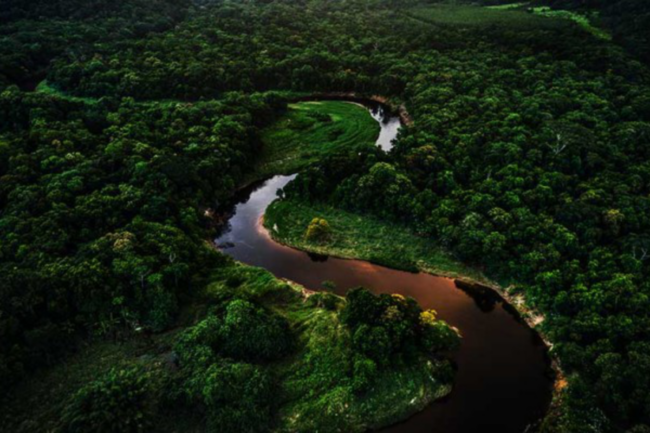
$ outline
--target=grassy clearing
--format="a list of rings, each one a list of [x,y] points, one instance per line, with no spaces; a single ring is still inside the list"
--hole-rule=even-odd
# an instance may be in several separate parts
[[[575,12],[566,10],[555,10],[549,7],[545,6],[543,7],[539,7],[531,8],[531,11],[536,15],[546,17],[568,20],[575,22],[586,31],[599,38],[604,40],[611,41],[612,37],[607,31],[601,28],[594,26],[589,16]]]
[[[468,277],[478,281],[487,282],[486,278],[478,271],[462,264],[455,260],[431,240],[414,235],[411,231],[402,226],[385,222],[366,216],[362,216],[321,204],[312,205],[288,200],[277,200],[267,210],[264,223],[277,241],[305,251],[340,257],[365,260],[393,268],[411,271],[423,271],[439,275],[454,277]],[[317,217],[327,219],[332,231],[329,241],[320,243],[308,241],[305,237],[305,232],[311,220]]]
[[[317,161],[326,154],[342,150],[350,150],[357,146],[373,146],[379,134],[379,125],[370,115],[365,107],[352,103],[337,101],[315,101],[290,104],[288,113],[281,119],[262,133],[263,147],[255,170],[256,176],[264,177],[277,174],[291,174]]]
[[[499,5],[487,6],[488,9],[499,10],[503,10],[520,9],[527,6],[530,2],[520,2],[516,3],[512,3]]]
[[[408,10],[407,14],[410,18],[436,25],[448,25],[470,27],[490,27],[497,26],[515,30],[519,29],[542,28],[552,28],[563,23],[558,20],[548,20],[520,9],[488,8],[479,6],[431,5],[419,6]]]

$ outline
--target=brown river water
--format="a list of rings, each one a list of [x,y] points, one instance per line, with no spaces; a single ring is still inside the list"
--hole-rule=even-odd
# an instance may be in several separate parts
[[[494,291],[481,295],[471,294],[457,287],[454,280],[422,273],[417,274],[394,270],[361,261],[314,256],[279,244],[273,241],[260,223],[265,210],[276,198],[277,191],[293,180],[294,176],[277,176],[242,191],[226,228],[216,241],[225,253],[242,262],[267,269],[278,277],[294,281],[312,290],[321,290],[323,281],[333,281],[341,295],[350,288],[364,286],[376,293],[397,293],[415,298],[424,309],[436,309],[440,318],[459,329],[463,337],[460,348],[454,356],[457,372],[452,393],[405,421],[383,430],[392,433],[474,433],[483,432],[518,433],[525,432],[546,413],[551,400],[553,387],[552,371],[546,348],[539,335],[528,327],[508,305]],[[388,151],[399,129],[399,119],[384,112],[382,107],[375,106],[369,109],[374,118],[378,120],[382,128],[377,145]]]

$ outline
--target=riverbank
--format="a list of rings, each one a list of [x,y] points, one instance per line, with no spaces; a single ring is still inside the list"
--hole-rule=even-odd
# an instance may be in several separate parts
[[[414,122],[412,117],[409,113],[404,103],[397,103],[392,99],[382,95],[365,95],[352,92],[323,92],[321,93],[313,93],[290,97],[294,101],[342,101],[355,102],[363,105],[374,104],[379,104],[383,105],[398,116],[403,125],[408,126],[412,126]]]
[[[451,392],[449,362],[443,358],[433,359],[421,353],[409,361],[409,355],[397,353],[386,365],[377,364],[373,374],[359,374],[358,362],[365,357],[359,351],[354,332],[343,318],[349,299],[330,293],[314,293],[295,283],[282,281],[263,269],[237,264],[215,275],[213,282],[207,286],[206,295],[209,304],[229,302],[230,299],[243,299],[259,305],[286,321],[295,337],[294,351],[289,356],[261,366],[275,379],[276,426],[271,431],[282,432],[309,431],[333,432],[342,431],[357,433],[379,429],[403,420]],[[369,382],[360,390],[358,384],[361,377]],[[247,338],[256,338],[257,333],[248,329]]]
[[[259,227],[276,242],[305,252],[339,258],[366,261],[391,268],[413,272],[423,272],[433,275],[454,279],[459,287],[465,290],[477,292],[488,290],[495,292],[508,304],[513,307],[524,322],[538,333],[549,351],[553,349],[553,344],[544,332],[541,326],[545,318],[541,313],[527,305],[524,294],[517,291],[514,286],[505,287],[487,277],[479,270],[463,264],[455,260],[438,245],[429,239],[417,236],[407,228],[398,224],[389,223],[367,216],[363,216],[344,211],[324,204],[310,204],[288,199],[281,199],[273,202],[268,208]],[[325,219],[331,228],[331,232],[325,241],[310,241],[305,235],[308,225],[315,218]],[[556,395],[567,385],[559,360],[552,356],[552,367],[555,374],[555,383]]]
[[[264,226],[269,232],[274,240],[291,247],[312,253],[344,258],[362,260],[391,268],[413,272],[425,271],[436,275],[479,282],[484,285],[494,285],[481,272],[455,261],[442,249],[427,239],[413,235],[411,231],[402,225],[384,222],[375,218],[353,214],[324,204],[309,204],[287,199],[275,201],[267,210],[264,217]],[[329,239],[323,242],[310,241],[305,236],[306,229],[313,217],[327,220],[332,229]]]
[[[20,385],[12,394],[30,405],[15,404],[16,400],[4,402],[2,425],[15,433],[66,430],[61,414],[70,411],[81,390],[100,383],[114,371],[140,371],[144,390],[138,401],[125,400],[129,406],[122,406],[119,399],[111,409],[125,417],[142,410],[140,421],[151,431],[166,433],[185,431],[199,433],[207,432],[204,418],[219,420],[221,426],[228,426],[227,413],[215,413],[194,390],[208,387],[207,378],[214,377],[215,369],[230,365],[246,368],[254,367],[259,380],[262,376],[273,384],[273,399],[256,402],[247,395],[240,396],[246,403],[239,407],[238,400],[224,402],[234,413],[240,410],[255,420],[258,413],[271,413],[264,428],[274,432],[316,431],[361,433],[382,428],[404,420],[452,391],[450,362],[441,356],[434,358],[422,353],[412,354],[396,352],[385,365],[360,373],[358,364],[364,357],[359,351],[352,329],[341,319],[348,300],[335,294],[311,292],[296,284],[279,279],[263,269],[234,263],[215,271],[203,292],[181,314],[175,328],[162,334],[142,335],[132,331],[113,341],[99,341],[85,346],[66,362],[45,370]],[[222,344],[246,345],[237,334],[254,343],[255,353],[263,353],[270,343],[259,340],[260,336],[273,335],[273,323],[279,320],[286,323],[293,342],[285,354],[276,359],[239,359],[235,351],[225,357],[200,339],[205,330],[214,326],[218,317],[227,322],[234,311],[247,325],[239,331],[230,328],[230,340],[218,337]],[[251,317],[241,305],[256,306],[258,312]],[[232,377],[229,386],[240,387],[242,378]]]
[[[327,156],[341,152],[348,152],[361,147],[373,147],[380,132],[380,127],[370,114],[367,107],[353,104],[348,101],[318,101],[311,100],[289,104],[287,113],[277,122],[261,131],[262,148],[255,163],[254,175],[256,179],[263,179],[276,174],[291,174],[299,171]]]
[[[275,240],[261,226],[262,215],[267,214],[266,226],[273,231],[275,224],[269,221],[270,205],[276,198],[276,192],[283,188],[294,176],[275,176],[260,184],[242,191],[230,219],[232,226],[215,241],[230,255],[237,260],[268,269],[276,275],[305,285],[311,289],[326,287],[323,282],[334,282],[338,293],[343,294],[348,289],[360,286],[372,288],[376,293],[398,293],[414,297],[422,305],[439,310],[443,318],[460,329],[464,337],[459,354],[456,390],[446,403],[432,405],[422,414],[410,419],[405,430],[396,426],[395,431],[408,431],[421,416],[435,416],[435,425],[442,425],[447,418],[456,426],[462,425],[467,414],[479,413],[486,407],[485,398],[493,398],[517,408],[519,420],[511,421],[513,425],[526,426],[538,420],[549,406],[552,385],[547,355],[548,345],[543,345],[529,316],[520,317],[507,302],[499,302],[506,297],[495,294],[501,287],[484,277],[480,271],[461,264],[430,240],[416,236],[405,227],[376,221],[350,214],[345,236],[335,245],[341,250],[334,254],[331,249],[333,242],[324,250],[321,242],[298,246],[303,240],[307,226],[315,216],[311,211],[305,213],[292,243]],[[471,286],[476,282],[481,289],[490,286],[487,304],[468,290],[460,290],[454,279]],[[300,214],[300,209],[292,202],[285,211],[291,217]],[[361,259],[384,265],[380,268],[359,260],[327,259],[327,256]],[[336,216],[324,215],[331,227],[340,230],[343,225],[335,223]],[[418,275],[395,271],[390,268],[413,272],[423,270],[427,273]],[[530,394],[530,398],[509,400],[523,393]],[[360,239],[371,240],[360,249]],[[485,344],[488,340],[492,349],[485,353]],[[485,373],[485,365],[491,365],[489,377]],[[301,250],[315,253],[310,256],[303,254]],[[358,254],[363,249],[366,256]],[[335,237],[334,231],[328,241]]]

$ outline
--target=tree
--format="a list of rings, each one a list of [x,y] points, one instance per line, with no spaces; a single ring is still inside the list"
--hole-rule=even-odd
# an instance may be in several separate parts
[[[328,241],[331,237],[332,232],[331,228],[329,224],[325,219],[319,218],[314,218],[310,223],[306,231],[305,235],[305,239],[311,242],[322,243]]]
[[[149,375],[140,368],[130,367],[125,369],[113,369],[105,375],[81,388],[69,401],[62,412],[61,423],[62,431],[66,433],[99,433],[114,432],[137,433],[148,431],[152,423],[154,410],[152,396],[150,392]]]

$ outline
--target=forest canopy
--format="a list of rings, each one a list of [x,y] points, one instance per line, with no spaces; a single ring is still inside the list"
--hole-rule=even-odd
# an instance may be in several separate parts
[[[205,288],[211,272],[233,266],[229,259],[205,244],[215,223],[207,216],[230,200],[238,188],[252,177],[262,144],[259,133],[282,115],[293,96],[323,91],[383,95],[406,106],[413,119],[388,155],[372,150],[331,154],[301,174],[285,191],[287,200],[321,203],[400,224],[437,242],[461,261],[483,268],[488,276],[513,285],[547,317],[543,325],[570,383],[543,427],[550,432],[645,432],[650,424],[650,270],[650,92],[646,1],[623,0],[611,2],[535,1],[558,8],[599,10],[602,27],[612,31],[614,42],[598,39],[570,21],[534,16],[525,10],[494,10],[436,2],[278,0],[249,2],[8,0],[0,14],[0,386],[13,387],[31,372],[57,364],[84,341],[121,336],[140,326],[159,333],[176,324],[181,311]],[[274,316],[264,305],[231,299],[183,337],[212,357],[200,393],[187,375],[186,401],[201,401],[211,419],[223,416],[222,403],[249,386],[249,378],[259,378],[259,392],[237,409],[252,410],[269,396],[267,377],[254,363],[290,353],[293,342],[280,318],[258,335],[281,343],[252,354],[238,330],[227,326],[230,315],[241,314],[253,323]],[[144,393],[130,371],[114,371],[78,395],[80,405],[112,383]],[[382,354],[373,353],[374,347],[360,347],[357,388],[362,390],[376,360],[404,348],[400,345]],[[201,326],[213,326],[235,342],[217,350],[199,335]],[[341,317],[353,334],[375,332],[349,308]],[[403,344],[417,346],[418,337],[406,336]],[[223,391],[222,382],[237,384]]]

